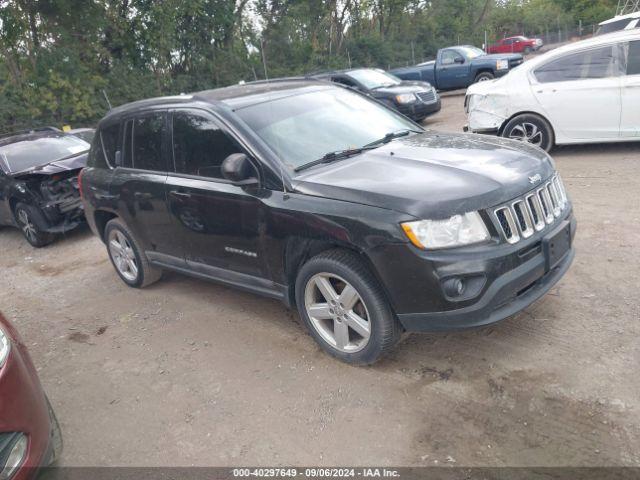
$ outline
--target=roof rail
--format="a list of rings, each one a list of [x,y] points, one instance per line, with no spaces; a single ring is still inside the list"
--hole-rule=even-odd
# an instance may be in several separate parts
[[[306,76],[291,76],[289,77],[281,77],[270,79],[265,79],[257,80],[246,82],[242,85],[248,85],[265,84],[281,82],[294,81],[300,81],[308,79]]]
[[[9,131],[0,133],[0,138],[5,138],[32,133],[50,131],[61,132],[63,131],[53,126],[44,126],[42,127],[37,127],[28,129],[13,131]]]

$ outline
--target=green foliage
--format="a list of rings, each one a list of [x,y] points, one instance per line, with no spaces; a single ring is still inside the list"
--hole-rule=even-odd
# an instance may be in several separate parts
[[[107,110],[102,91],[106,91],[114,105],[146,97],[207,89],[262,78],[304,74],[320,70],[353,66],[392,67],[421,61],[433,56],[440,47],[457,43],[482,45],[486,33],[491,41],[507,34],[533,33],[572,28],[581,20],[585,27],[613,16],[617,0],[93,0],[0,0],[0,131],[46,124],[82,126],[95,123]]]

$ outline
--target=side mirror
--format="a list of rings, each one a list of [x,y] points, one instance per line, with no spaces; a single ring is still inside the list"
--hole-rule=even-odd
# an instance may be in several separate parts
[[[122,166],[122,152],[119,150],[115,152],[115,166],[118,167]]]
[[[221,169],[222,176],[227,180],[229,180],[232,184],[242,186],[257,185],[258,181],[255,168],[244,153],[235,153],[230,155],[222,162]]]
[[[465,63],[465,59],[462,57],[455,57],[454,62],[457,64],[463,64]]]

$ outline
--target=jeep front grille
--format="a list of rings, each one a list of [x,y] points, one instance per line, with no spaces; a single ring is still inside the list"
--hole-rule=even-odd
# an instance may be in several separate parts
[[[561,177],[557,174],[548,182],[523,196],[495,209],[494,213],[498,223],[500,232],[508,243],[514,244],[523,239],[529,238],[536,232],[544,230],[547,226],[553,224],[567,206],[568,199]]]

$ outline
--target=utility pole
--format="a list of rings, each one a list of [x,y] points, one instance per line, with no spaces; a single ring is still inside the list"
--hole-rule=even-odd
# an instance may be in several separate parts
[[[263,64],[265,79],[267,80],[269,79],[267,70],[266,53],[265,55],[264,42],[262,38],[260,42],[261,44],[261,52]]]

